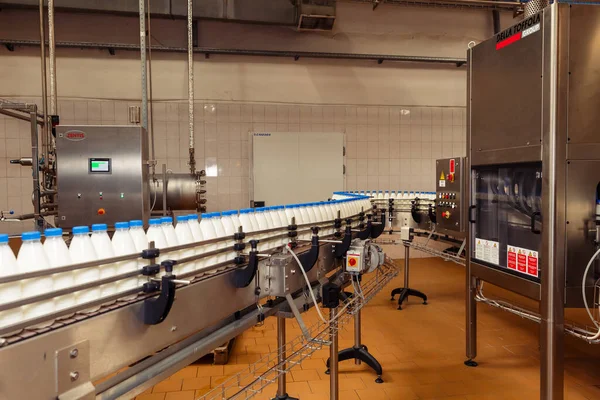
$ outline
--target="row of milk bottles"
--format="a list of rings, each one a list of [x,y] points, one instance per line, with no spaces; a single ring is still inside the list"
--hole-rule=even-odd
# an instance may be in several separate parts
[[[142,221],[118,222],[111,241],[106,224],[94,224],[91,230],[86,226],[74,226],[72,239],[68,248],[64,240],[62,228],[54,228],[45,230],[46,241],[42,244],[40,232],[27,232],[22,234],[22,245],[16,258],[8,245],[8,236],[0,233],[0,276],[24,273],[88,262],[126,255],[140,254],[153,241],[155,248],[164,249],[175,246],[207,241],[210,243],[178,251],[161,251],[158,262],[168,259],[180,260],[201,254],[210,253],[207,257],[176,264],[175,275],[208,269],[215,270],[215,266],[231,262],[238,254],[232,249],[235,242],[233,236],[241,228],[246,235],[246,241],[254,239],[259,240],[258,250],[264,250],[288,244],[287,229],[293,217],[300,230],[307,230],[298,236],[305,240],[311,237],[310,226],[328,223],[319,234],[325,235],[334,233],[332,221],[339,215],[343,220],[371,208],[368,196],[355,196],[351,198],[324,202],[265,207],[202,214],[200,222],[196,214],[177,216],[175,227],[171,217],[150,219],[148,230],[144,232]],[[131,272],[140,270],[145,264],[144,260],[134,259],[24,280],[0,285],[0,304],[6,303],[122,275],[123,279],[71,293],[69,292],[52,299],[0,312],[0,327],[35,318],[78,305],[138,289],[147,278]],[[98,307],[89,307],[85,312],[97,311]],[[135,293],[126,298],[135,298]],[[230,240],[217,240],[226,237]],[[227,247],[232,251],[223,251]]]
[[[353,194],[357,194],[369,196],[371,199],[375,199],[379,200],[383,199],[388,200],[386,199],[410,200],[417,198],[424,200],[436,200],[436,192],[414,191],[384,191],[380,190],[378,191],[372,191],[350,192]]]

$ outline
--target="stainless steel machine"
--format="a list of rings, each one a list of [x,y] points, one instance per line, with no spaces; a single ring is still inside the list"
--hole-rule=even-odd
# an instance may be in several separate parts
[[[202,211],[204,202],[204,172],[177,174],[169,173],[163,167],[163,173],[152,176],[150,171],[149,146],[146,130],[138,125],[124,126],[74,126],[58,125],[56,129],[56,148],[57,208],[56,225],[65,228],[96,223],[106,223],[112,226],[115,222],[136,219],[147,221],[151,213],[165,213],[175,210],[193,210]]]
[[[435,207],[436,213],[436,231],[451,234],[455,237],[459,236],[464,237],[466,225],[463,194],[465,189],[464,170],[465,158],[458,157],[454,158],[436,160],[436,203]]]
[[[565,327],[564,314],[565,307],[582,307],[584,291],[588,304],[594,304],[593,287],[600,274],[597,263],[584,278],[584,272],[598,246],[596,205],[599,197],[600,167],[600,137],[597,128],[600,123],[600,99],[597,95],[600,83],[600,6],[558,1],[539,12],[528,15],[520,22],[468,50],[468,159],[465,168],[469,176],[468,208],[469,214],[467,264],[467,365],[477,365],[473,360],[477,355],[476,299],[483,299],[480,282],[485,281],[540,302],[541,315],[530,318],[541,323],[541,399],[562,399],[564,394],[564,331],[590,341],[594,341],[594,335]]]
[[[134,219],[148,220],[151,206],[151,199],[149,193],[149,161],[147,137],[145,130],[139,126],[61,126],[56,127],[57,174],[58,194],[57,198],[58,208],[57,222],[60,227],[71,227],[79,225],[90,225],[94,223],[106,223],[112,225],[116,222]]]

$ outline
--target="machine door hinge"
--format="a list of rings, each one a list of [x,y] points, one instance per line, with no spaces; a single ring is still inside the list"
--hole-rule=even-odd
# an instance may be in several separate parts
[[[347,147],[343,146],[343,156],[346,156],[346,148]]]
[[[343,175],[347,174],[346,173],[346,167],[347,166],[343,165]]]

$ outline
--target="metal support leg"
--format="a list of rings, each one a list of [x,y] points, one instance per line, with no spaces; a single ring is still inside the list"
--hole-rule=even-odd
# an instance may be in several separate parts
[[[408,299],[409,296],[419,297],[423,300],[423,304],[426,305],[427,303],[427,296],[423,293],[417,290],[409,288],[409,266],[410,248],[405,242],[404,273],[404,287],[394,289],[391,294],[391,298],[393,301],[396,294],[400,295],[398,302],[398,310],[402,310],[402,305],[404,301]]]
[[[354,330],[355,348],[359,348],[362,346],[361,341],[361,310],[359,310],[355,313],[354,318]],[[355,365],[361,365],[361,361],[359,358],[355,358]]]
[[[278,362],[282,370],[285,370],[286,351],[285,347],[286,343],[286,319],[283,317],[277,316],[277,334],[278,356]],[[288,396],[286,386],[286,380],[287,374],[284,373],[278,376],[278,388],[276,397],[272,400],[299,400]]]
[[[329,367],[330,373],[330,400],[339,400],[339,383],[338,376],[339,372],[338,367],[338,321],[334,319],[337,312],[337,307],[330,309],[330,346],[330,363]]]
[[[477,355],[477,311],[475,298],[478,282],[476,278],[471,276],[469,266],[467,266],[467,274],[466,284],[467,288],[466,295],[466,353],[467,361],[463,362],[466,366],[475,367],[479,364],[474,360]]]

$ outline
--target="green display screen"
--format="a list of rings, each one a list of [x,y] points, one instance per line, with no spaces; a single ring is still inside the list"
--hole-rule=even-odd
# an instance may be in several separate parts
[[[111,171],[111,160],[107,158],[93,158],[89,159],[89,171],[92,173],[110,173]]]

